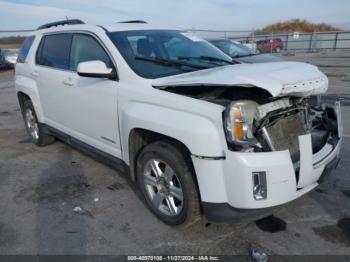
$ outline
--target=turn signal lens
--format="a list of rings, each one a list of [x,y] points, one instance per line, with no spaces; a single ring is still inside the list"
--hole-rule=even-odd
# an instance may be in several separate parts
[[[243,124],[241,123],[235,123],[235,133],[236,139],[242,141],[244,138]]]
[[[233,107],[233,119],[231,120],[234,126],[234,133],[237,140],[243,140],[244,138],[243,124],[242,113],[239,107]]]

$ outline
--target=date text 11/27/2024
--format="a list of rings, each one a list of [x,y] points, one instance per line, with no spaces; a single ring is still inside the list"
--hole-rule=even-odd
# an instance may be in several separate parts
[[[193,256],[182,256],[170,255],[164,256],[158,255],[156,256],[127,256],[127,260],[130,261],[220,261],[219,257],[217,256],[209,256],[205,255]]]

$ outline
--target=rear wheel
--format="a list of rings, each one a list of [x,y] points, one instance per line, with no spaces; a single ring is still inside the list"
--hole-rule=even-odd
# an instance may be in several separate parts
[[[185,226],[191,225],[200,219],[200,211],[199,196],[196,184],[194,180],[194,172],[189,160],[180,149],[165,141],[160,141],[147,145],[140,153],[137,162],[137,176],[138,184],[152,212],[160,219],[164,222],[171,225],[177,225],[181,224]]]
[[[280,46],[279,48],[278,46],[275,50],[276,53],[279,53],[281,50]]]
[[[23,116],[27,132],[30,136],[32,140],[33,143],[39,146],[44,146],[52,143],[56,140],[53,136],[49,135],[43,126],[38,121],[32,102],[29,100],[25,100],[23,103]]]

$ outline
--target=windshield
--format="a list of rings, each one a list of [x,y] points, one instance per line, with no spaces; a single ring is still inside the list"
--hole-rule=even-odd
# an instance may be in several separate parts
[[[141,31],[126,31],[109,33],[109,36],[112,41],[131,68],[139,75],[146,78],[155,78],[173,75],[220,66],[224,66],[233,63],[232,59],[206,41],[189,33],[173,30],[143,30]]]
[[[248,56],[255,55],[255,52],[247,47],[239,43],[229,40],[213,40],[212,43],[213,44],[228,55],[233,58]]]

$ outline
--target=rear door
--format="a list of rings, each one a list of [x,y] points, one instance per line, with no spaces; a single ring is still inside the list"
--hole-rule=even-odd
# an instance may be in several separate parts
[[[43,110],[46,123],[60,129],[61,126],[66,126],[67,122],[71,121],[70,116],[65,110],[66,98],[69,90],[63,85],[63,81],[69,74],[73,74],[69,70],[69,57],[72,34],[68,33],[61,33],[57,34],[43,35],[36,54],[36,63],[32,72],[31,71],[32,76],[38,84],[41,103]]]
[[[66,33],[45,36],[39,49],[37,61],[37,71],[40,82],[40,92],[46,123],[80,140],[101,150],[117,157],[121,156],[120,142],[119,137],[117,108],[117,92],[118,82],[113,80],[97,78],[80,77],[76,71],[78,64],[85,61],[99,60],[105,62],[107,66],[116,70],[107,50],[98,39],[96,36],[85,33]]]

